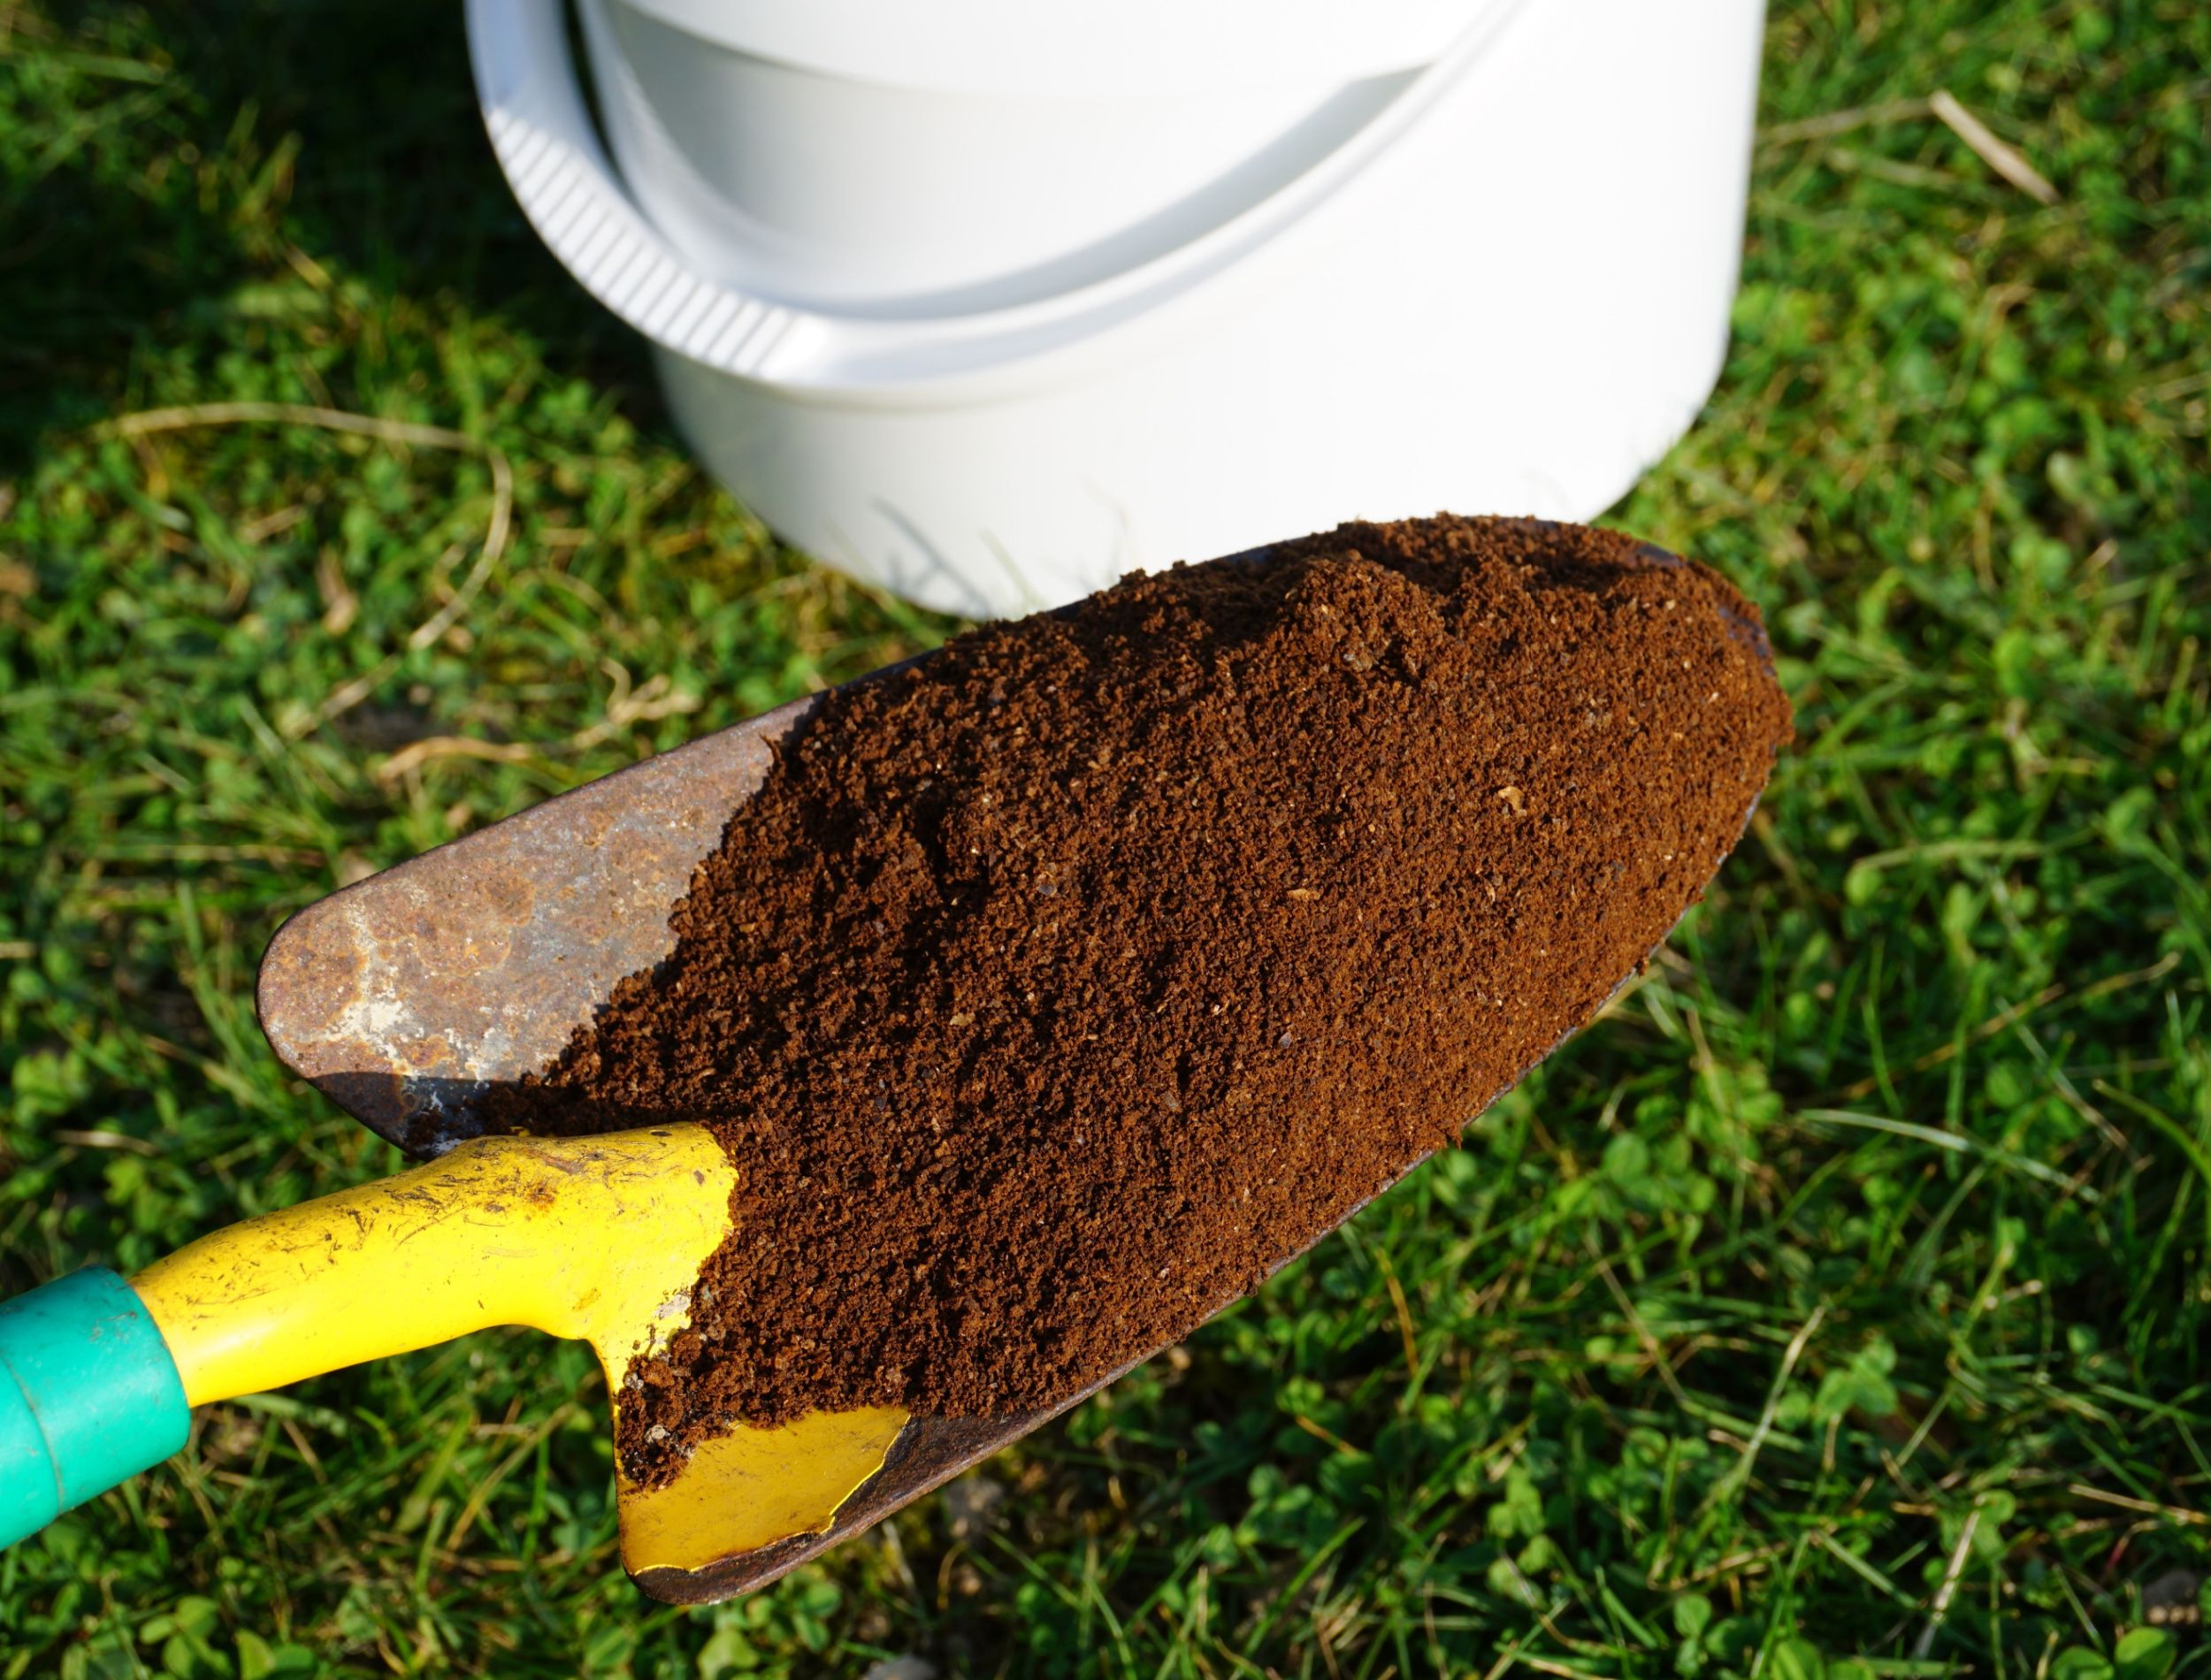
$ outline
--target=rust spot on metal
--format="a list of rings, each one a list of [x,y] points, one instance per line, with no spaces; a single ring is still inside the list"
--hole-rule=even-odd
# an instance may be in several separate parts
[[[385,1137],[416,1155],[434,1155],[480,1132],[476,1107],[489,1088],[544,1069],[622,978],[662,960],[674,943],[667,921],[698,864],[719,842],[731,810],[758,789],[772,760],[772,749],[812,708],[811,698],[643,762],[343,890],[299,913],[279,931],[263,961],[256,997],[263,1029],[282,1060]]]

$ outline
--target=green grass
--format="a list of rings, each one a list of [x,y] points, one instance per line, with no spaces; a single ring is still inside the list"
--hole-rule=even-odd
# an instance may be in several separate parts
[[[1737,340],[1709,413],[1612,519],[1724,566],[1768,611],[1802,735],[1723,883],[1635,991],[1441,1159],[1184,1347],[937,1499],[746,1602],[685,1613],[638,1597],[616,1565],[603,1392],[580,1348],[501,1333],[203,1413],[186,1455],[0,1557],[0,1676],[847,1672],[908,1654],[947,1675],[2050,1676],[2211,1673],[2211,1644],[2145,1628],[2150,1589],[2192,1609],[2211,1557],[2211,656],[2210,12],[2198,1],[1776,0]],[[251,1018],[254,965],[279,919],[337,885],[638,757],[931,643],[949,629],[785,554],[687,463],[654,402],[645,358],[539,252],[495,176],[470,101],[455,7],[0,4],[0,1291],[98,1260],[130,1268],[216,1225],[391,1169],[393,1154],[277,1066]],[[300,403],[465,434],[457,452],[263,421],[134,433],[118,420],[172,404]],[[2008,185],[1914,103],[1946,86],[2062,189],[2047,208]],[[438,735],[526,746],[514,762],[391,755]],[[499,458],[513,469],[513,535],[479,577]]]

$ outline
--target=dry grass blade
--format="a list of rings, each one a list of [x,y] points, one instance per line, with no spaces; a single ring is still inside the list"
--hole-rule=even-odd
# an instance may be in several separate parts
[[[585,751],[611,738],[634,724],[695,712],[701,703],[696,695],[675,690],[666,673],[656,674],[632,691],[627,668],[610,660],[601,662],[613,679],[615,688],[608,701],[603,718],[572,735],[567,744],[571,750]]]
[[[471,737],[440,736],[417,740],[392,753],[379,765],[374,773],[379,783],[389,785],[431,761],[440,759],[459,757],[501,763],[529,763],[539,758],[537,749],[523,744],[493,742]]]
[[[1945,124],[1994,172],[2045,206],[2056,203],[2061,196],[2056,187],[2029,164],[2024,156],[1995,135],[1946,89],[1939,89],[1926,101],[1927,111]]]
[[[1762,146],[1779,146],[1830,138],[1864,127],[1924,119],[1930,112],[1930,101],[1920,97],[1840,110],[1815,117],[1771,126],[1761,131],[1758,141]]]
[[[1800,1358],[1827,1315],[1827,1303],[1823,1300],[1786,1344],[1763,1410],[1740,1457],[1708,1494],[1707,1506],[1736,1496],[1748,1484],[1760,1454],[1771,1436],[1782,1397]]]
[[[311,405],[256,401],[234,401],[181,405],[139,411],[115,418],[95,429],[96,436],[131,438],[203,426],[248,424],[300,424],[402,445],[412,445],[468,454],[486,454],[489,447],[463,433],[445,428],[392,420]]]
[[[157,1145],[140,1138],[106,1129],[80,1129],[61,1128],[51,1134],[57,1142],[77,1147],[119,1150],[150,1157],[158,1157],[162,1152]]]
[[[1418,1340],[1406,1294],[1394,1268],[1389,1263],[1386,1256],[1377,1256],[1392,1305],[1406,1361],[1408,1389],[1419,1381],[1420,1371]]]
[[[1970,1550],[1981,1517],[1981,1509],[1978,1503],[1967,1516],[1946,1564],[1945,1570],[1913,1653],[1914,1661],[1925,1661],[1947,1616]]]
[[[2172,1523],[2185,1525],[2198,1525],[2211,1522],[2211,1518],[2197,1511],[2110,1493],[2084,1483],[2075,1482],[2068,1485],[2067,1492],[2077,1497],[2144,1515],[2154,1516]]]

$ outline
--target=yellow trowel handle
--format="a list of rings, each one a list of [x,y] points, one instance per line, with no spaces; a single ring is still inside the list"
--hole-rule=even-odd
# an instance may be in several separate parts
[[[587,1139],[490,1138],[462,1144],[442,1157],[389,1179],[259,1217],[207,1236],[142,1271],[131,1282],[169,1348],[191,1406],[268,1389],[374,1358],[430,1346],[489,1325],[524,1325],[594,1344],[616,1388],[631,1355],[683,1323],[700,1264],[728,1233],[734,1173],[724,1153],[700,1126],[682,1124]]]
[[[633,1356],[649,1351],[685,1321],[699,1267],[727,1234],[735,1173],[720,1147],[697,1125],[677,1124],[590,1139],[481,1139],[395,1177],[249,1220],[195,1242],[124,1283],[109,1271],[80,1271],[0,1306],[0,1545],[37,1529],[55,1515],[166,1456],[182,1444],[188,1407],[273,1387],[383,1355],[420,1348],[490,1325],[519,1325],[592,1342],[616,1390]]]

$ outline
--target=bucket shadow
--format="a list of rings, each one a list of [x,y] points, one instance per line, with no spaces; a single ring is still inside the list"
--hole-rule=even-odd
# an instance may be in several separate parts
[[[144,80],[80,83],[32,95],[25,114],[55,131],[55,163],[0,183],[0,477],[24,466],[42,434],[86,425],[113,414],[137,363],[153,357],[204,367],[254,341],[242,288],[298,282],[298,254],[342,283],[365,279],[376,301],[401,294],[457,313],[494,317],[549,347],[561,367],[611,391],[633,421],[671,439],[643,344],[592,302],[542,248],[513,201],[484,134],[472,86],[460,9],[448,0],[212,1],[118,22],[81,4],[59,7],[57,23],[80,44],[138,63]]]

